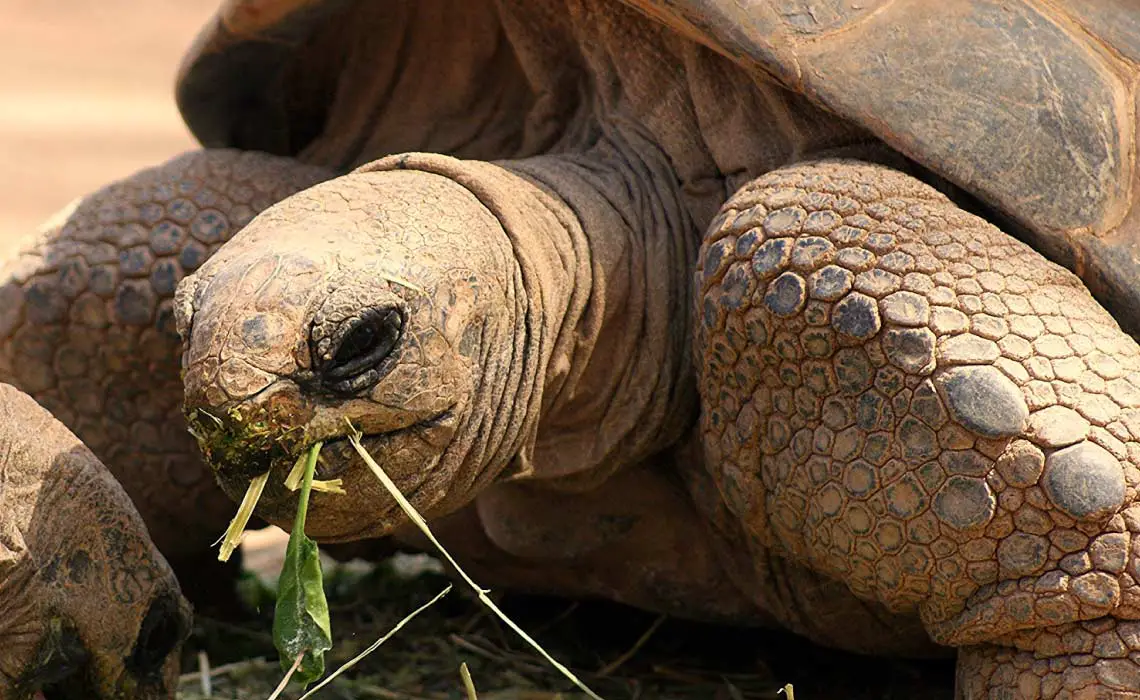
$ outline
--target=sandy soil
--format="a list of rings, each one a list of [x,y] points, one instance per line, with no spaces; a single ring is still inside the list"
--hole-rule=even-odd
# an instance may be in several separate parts
[[[43,220],[77,196],[195,145],[177,113],[172,94],[175,73],[183,52],[217,5],[217,0],[0,0],[0,255],[11,248],[13,239],[33,230]]]

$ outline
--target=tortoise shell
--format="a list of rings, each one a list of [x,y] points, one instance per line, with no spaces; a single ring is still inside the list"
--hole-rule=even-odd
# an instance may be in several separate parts
[[[759,81],[774,82],[871,134],[895,151],[975,197],[1010,231],[1079,275],[1127,332],[1140,333],[1140,215],[1133,201],[1137,190],[1136,137],[1140,52],[1140,10],[1125,0],[956,0],[934,3],[921,0],[628,0],[624,2],[684,36],[717,51]],[[346,168],[380,151],[431,150],[478,158],[520,157],[548,150],[557,139],[549,134],[486,127],[517,104],[519,113],[549,86],[523,82],[558,80],[558,70],[521,78],[496,60],[503,30],[484,2],[368,3],[363,0],[227,0],[200,34],[179,72],[177,98],[187,124],[205,146],[263,150]],[[382,121],[371,113],[330,124],[328,104],[353,86],[350,55],[362,35],[390,59],[364,68],[392,73]],[[481,71],[490,88],[501,92],[499,112],[464,111],[471,90],[457,73]],[[437,41],[440,59],[433,65],[403,63],[409,43]],[[412,15],[433,14],[432,23],[452,29],[427,35]],[[463,129],[474,122],[484,131],[476,144]],[[320,135],[337,145],[311,148]]]

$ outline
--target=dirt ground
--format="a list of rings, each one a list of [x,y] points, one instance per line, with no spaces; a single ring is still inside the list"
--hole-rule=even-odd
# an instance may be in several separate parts
[[[44,219],[76,197],[103,184],[193,146],[193,141],[181,121],[173,101],[174,78],[181,55],[218,3],[211,0],[0,0],[0,254],[11,248],[13,239],[32,231]]]

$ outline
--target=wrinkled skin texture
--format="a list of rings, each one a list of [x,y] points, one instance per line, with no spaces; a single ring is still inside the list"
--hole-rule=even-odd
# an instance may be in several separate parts
[[[1140,681],[1136,552],[1140,351],[1075,277],[986,221],[997,217],[967,198],[949,199],[919,180],[932,178],[851,125],[617,4],[596,0],[447,4],[344,3],[344,15],[296,49],[306,79],[285,104],[311,101],[331,72],[335,99],[266,131],[273,102],[240,102],[215,111],[209,142],[244,141],[334,169],[342,176],[271,206],[180,286],[172,308],[182,337],[186,416],[223,489],[236,499],[254,474],[273,473],[259,514],[287,526],[293,503],[279,483],[306,444],[326,440],[322,476],[344,478],[349,495],[314,497],[310,534],[331,542],[386,535],[421,546],[345,441],[347,421],[452,548],[489,585],[613,599],[689,617],[781,625],[826,644],[862,652],[916,655],[959,649],[959,697],[1136,697]],[[1071,200],[1026,186],[1023,202],[1066,210]],[[1008,193],[1011,181],[977,183],[975,168],[969,192]],[[226,126],[248,104],[267,110]],[[425,80],[393,80],[404,71],[424,70]],[[29,310],[44,307],[20,287]],[[262,24],[233,25],[257,36]],[[232,158],[210,151],[189,158]]]
[[[178,669],[177,649],[190,629],[190,610],[168,565],[151,541],[142,520],[119,484],[80,441],[34,401],[7,385],[0,384],[0,697],[21,700],[40,690],[59,698],[173,698]]]
[[[1140,597],[1132,535],[1140,519],[1133,413],[1140,409],[1140,350],[1072,275],[908,175],[855,161],[823,161],[776,171],[742,188],[711,223],[696,266],[697,378],[702,411],[697,454],[679,452],[674,465],[712,527],[691,530],[696,548],[718,552],[723,569],[762,612],[736,619],[772,619],[822,642],[864,651],[909,655],[938,643],[961,648],[959,691],[966,698],[1013,687],[1025,697],[1054,697],[1060,692],[1120,693],[1136,688]],[[180,289],[176,312],[184,338],[188,410],[231,417],[218,428],[197,420],[206,451],[237,450],[237,456],[212,460],[235,498],[254,473],[272,468],[279,484],[297,452],[239,436],[244,416],[266,416],[270,430],[303,444],[343,437],[345,417],[359,425],[372,452],[430,519],[473,506],[488,540],[460,553],[477,559],[487,545],[531,561],[580,559],[600,549],[600,542],[565,537],[559,522],[544,521],[542,493],[578,488],[594,474],[543,473],[548,461],[520,462],[518,446],[496,453],[479,442],[497,431],[472,420],[478,396],[489,391],[519,397],[522,429],[537,391],[495,371],[512,365],[494,354],[533,343],[509,296],[512,245],[520,265],[533,255],[535,231],[551,242],[576,231],[567,218],[519,220],[500,196],[559,207],[524,178],[498,188],[511,169],[536,173],[578,203],[586,196],[571,164],[558,160],[491,166],[404,155],[330,182],[269,209]],[[335,448],[325,461],[330,474],[345,478],[349,495],[314,500],[312,533],[333,540],[390,534],[400,521],[357,457]],[[345,341],[369,312],[396,307],[404,323],[387,351],[375,357]],[[715,618],[711,581],[679,571],[669,585],[691,593],[687,614]],[[561,289],[521,285],[529,306],[543,304],[539,331],[565,329],[568,303],[546,310]],[[338,390],[324,378],[345,347],[370,361],[357,366],[361,384]],[[260,512],[286,525],[291,504],[280,486]],[[626,583],[623,599],[659,609],[650,583]],[[621,534],[653,567],[652,529]],[[645,522],[683,512],[679,502],[669,511],[624,509],[624,519]],[[325,309],[345,298],[357,305],[330,331]],[[607,525],[579,514],[575,526],[605,542]],[[281,345],[258,347],[264,327],[283,328]],[[380,260],[335,255],[346,246],[380,252]],[[427,402],[419,417],[407,418],[387,406],[412,407]],[[507,584],[527,586],[528,576],[502,568]],[[557,422],[557,401],[542,400],[547,419]],[[462,340],[473,319],[480,319],[481,336]],[[448,246],[481,242],[460,258]],[[425,351],[436,334],[444,337],[440,352]],[[448,274],[457,258],[469,275]],[[550,567],[550,587],[558,589],[557,564]],[[613,503],[631,503],[614,487]],[[238,369],[254,365],[256,382]]]

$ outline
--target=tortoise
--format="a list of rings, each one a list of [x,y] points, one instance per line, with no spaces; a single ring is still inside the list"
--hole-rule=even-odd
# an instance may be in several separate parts
[[[232,510],[211,486],[239,498],[254,475],[272,473],[258,514],[287,527],[295,502],[281,482],[301,449],[323,440],[322,477],[343,479],[347,495],[316,494],[308,533],[326,543],[389,537],[415,547],[404,519],[345,441],[352,430],[481,580],[496,586],[604,598],[687,617],[784,627],[820,643],[869,654],[914,655],[956,648],[958,697],[1140,697],[1140,349],[1137,345],[1136,68],[1140,55],[1140,18],[1119,2],[730,2],[726,0],[228,1],[202,32],[179,72],[177,98],[186,122],[205,148],[97,192],[60,216],[0,277],[0,377],[25,389],[80,435],[123,482],[176,571],[187,571]]]
[[[100,461],[68,429],[25,394],[0,383],[0,641],[0,696],[7,699],[116,697],[173,698],[178,667],[174,651],[190,630],[190,610],[171,568],[150,539],[145,525],[124,490]]]

